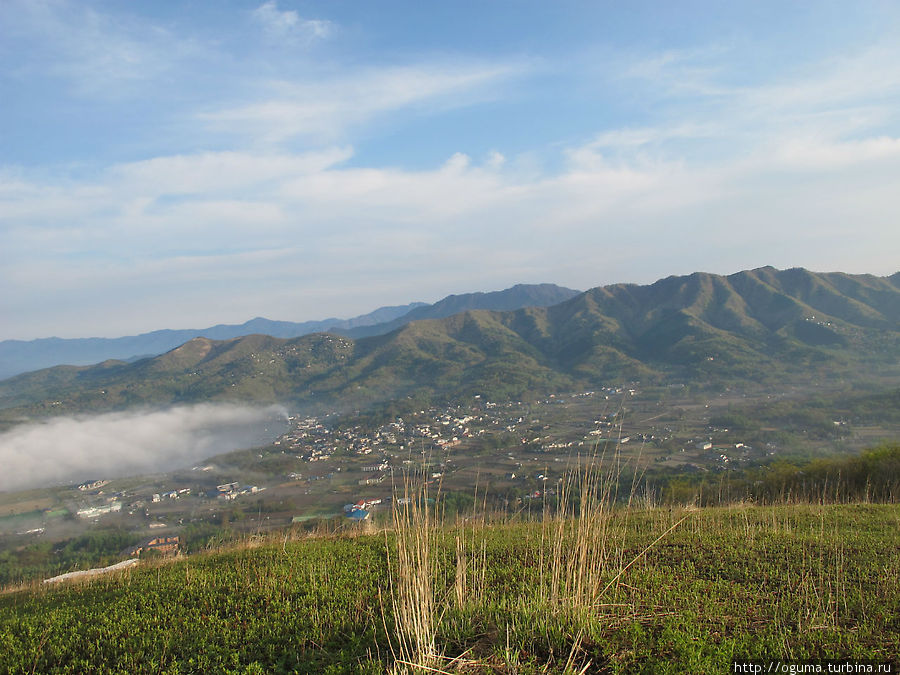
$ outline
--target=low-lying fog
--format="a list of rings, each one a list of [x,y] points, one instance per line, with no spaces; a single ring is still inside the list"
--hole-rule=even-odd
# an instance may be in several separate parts
[[[0,491],[6,491],[79,482],[90,479],[118,477],[135,474],[169,471],[190,466],[210,456],[270,442],[286,429],[287,413],[281,406],[253,407],[230,404],[199,404],[152,411],[126,411],[93,416],[61,417],[21,425],[0,435]]]

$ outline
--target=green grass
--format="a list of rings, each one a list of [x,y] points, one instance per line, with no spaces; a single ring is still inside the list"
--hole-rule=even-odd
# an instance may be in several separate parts
[[[900,518],[899,505],[794,505],[765,507],[743,506],[695,510],[614,510],[605,517],[603,535],[591,545],[606,546],[605,563],[597,552],[574,568],[601,582],[586,594],[562,583],[553,591],[553,557],[566,561],[577,555],[577,523],[552,521],[496,524],[467,523],[429,528],[429,555],[416,574],[429,574],[433,621],[433,667],[450,672],[619,672],[637,673],[728,672],[733,659],[859,658],[888,661],[900,654],[900,560],[897,541]],[[282,541],[138,568],[86,584],[32,589],[0,595],[0,672],[50,673],[369,672],[403,671],[405,667],[394,659],[402,629],[394,624],[396,585],[404,573],[398,566],[397,534]]]

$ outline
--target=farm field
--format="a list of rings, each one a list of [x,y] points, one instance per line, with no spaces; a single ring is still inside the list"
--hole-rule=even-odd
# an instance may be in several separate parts
[[[0,595],[0,672],[194,673],[484,672],[729,673],[735,659],[860,659],[895,664],[900,653],[900,583],[900,505],[798,505],[703,508],[614,509],[576,520],[545,517],[532,522],[459,519],[441,526],[425,520],[421,509],[411,521],[395,521],[395,530],[374,531],[368,522],[354,536],[273,538],[246,542],[241,547],[168,561],[148,561],[131,570],[84,583],[51,587],[36,585]]]

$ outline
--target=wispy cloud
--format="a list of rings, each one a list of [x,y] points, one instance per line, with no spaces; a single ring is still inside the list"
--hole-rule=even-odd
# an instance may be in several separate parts
[[[277,4],[274,0],[269,0],[254,10],[252,14],[256,22],[271,36],[278,39],[287,39],[296,40],[306,43],[319,39],[327,38],[334,32],[335,26],[332,22],[320,19],[303,19],[295,10],[279,10]]]
[[[67,82],[73,92],[81,96],[114,99],[134,95],[147,83],[172,72],[187,59],[196,57],[201,48],[198,43],[188,38],[178,37],[162,26],[130,19],[124,15],[113,16],[84,5],[57,0],[10,0],[0,5],[0,23],[6,23],[6,29],[0,29],[10,63],[22,62],[18,55],[13,57],[13,50],[28,49],[29,60],[15,68],[20,76],[29,78],[48,74]]]
[[[525,66],[518,64],[452,64],[439,63],[410,66],[391,66],[364,69],[335,77],[324,76],[314,81],[275,82],[253,103],[206,112],[199,115],[199,119],[212,129],[260,140],[269,144],[278,144],[290,139],[299,138],[308,143],[321,144],[343,139],[349,131],[377,116],[423,106],[431,110],[455,108],[489,100],[495,96],[499,85],[523,73]]]
[[[252,407],[224,404],[202,404],[154,411],[131,411],[79,417],[59,417],[18,426],[0,435],[0,462],[4,468],[0,478],[0,491],[50,486],[96,478],[109,478],[184,468],[206,458],[259,443],[263,426],[275,428],[282,424],[286,414],[281,407]]]
[[[854,110],[865,104],[875,105],[888,104],[895,100],[900,90],[900,47],[895,41],[887,44],[879,44],[798,67],[781,78],[740,92],[739,101],[751,109],[763,111],[805,111],[818,116],[825,110]]]
[[[734,157],[760,150],[770,152],[773,146],[801,139],[810,147],[815,138],[826,144],[864,140],[873,136],[884,136],[883,127],[900,122],[900,49],[892,42],[784,68],[768,76],[748,75],[735,82],[734,67],[723,67],[729,58],[728,50],[698,51],[687,54],[669,53],[648,59],[633,67],[624,69],[624,77],[643,79],[655,100],[654,116],[658,123],[644,127],[609,130],[598,135],[595,144],[633,147],[677,143],[687,140],[719,142],[717,157],[728,156]],[[682,144],[677,151],[687,159],[703,159],[705,154]],[[867,154],[866,143],[854,147]],[[683,99],[685,90],[692,94],[688,102]]]
[[[802,137],[792,139],[780,146],[774,158],[779,164],[796,169],[814,172],[826,172],[851,165],[869,164],[900,159],[900,138],[879,136],[858,140],[835,142],[825,139]]]
[[[353,151],[348,147],[330,147],[325,149],[302,153],[257,154],[231,151],[198,153],[191,155],[166,156],[114,166],[109,171],[110,178],[117,183],[119,189],[126,189],[129,193],[155,198],[161,195],[217,194],[234,196],[239,193],[296,177],[319,173],[352,157]]]

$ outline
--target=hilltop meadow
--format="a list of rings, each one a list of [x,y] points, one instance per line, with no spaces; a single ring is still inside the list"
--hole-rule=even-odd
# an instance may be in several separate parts
[[[338,534],[306,528],[249,537],[223,548],[173,560],[150,560],[127,571],[56,587],[35,583],[8,589],[0,598],[0,668],[5,672],[96,673],[348,673],[635,673],[728,672],[740,660],[860,659],[895,666],[900,647],[900,572],[897,446],[882,448],[804,480],[806,492],[788,487],[773,505],[742,503],[711,507],[664,505],[618,493],[621,471],[613,462],[588,462],[570,474],[556,496],[527,511],[498,513],[478,504],[451,517],[442,513],[440,496],[411,478],[386,523],[367,522]],[[830,493],[825,486],[840,473],[842,485]],[[850,466],[865,467],[850,477],[845,470]]]

